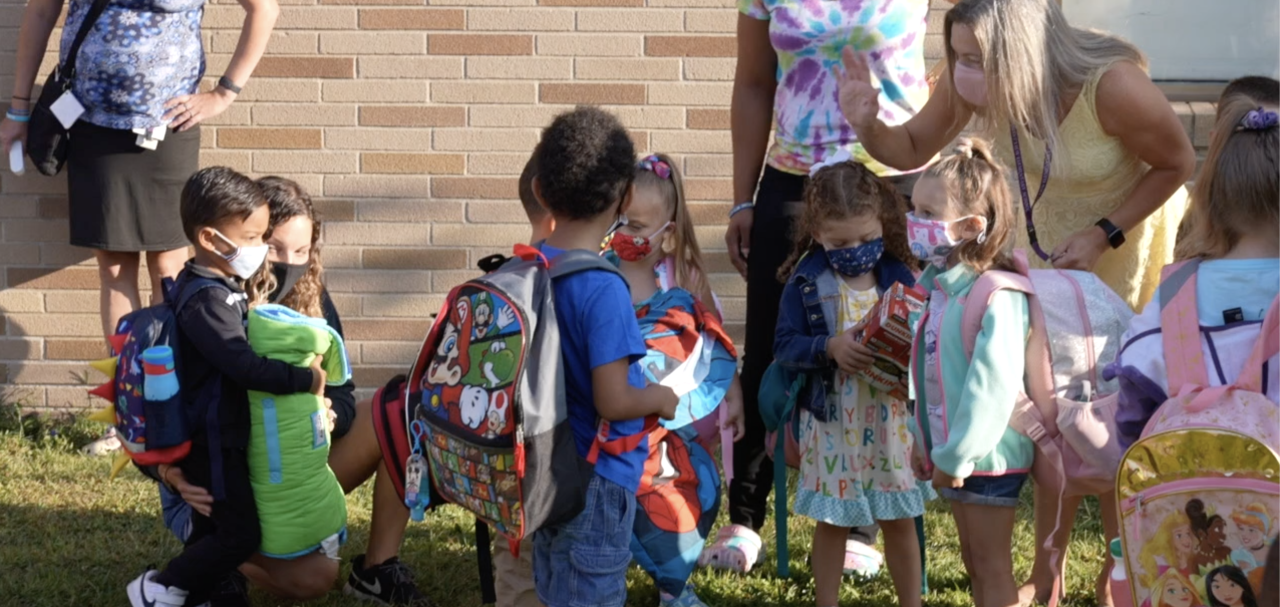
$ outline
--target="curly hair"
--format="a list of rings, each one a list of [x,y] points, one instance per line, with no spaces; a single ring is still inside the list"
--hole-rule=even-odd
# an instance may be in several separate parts
[[[294,285],[288,293],[283,294],[278,303],[311,317],[323,318],[322,300],[324,291],[320,244],[322,223],[320,214],[315,208],[310,197],[298,183],[283,177],[269,176],[258,180],[258,184],[267,198],[270,210],[270,225],[272,229],[296,217],[302,216],[310,219],[312,226],[310,252],[307,271]],[[264,304],[277,287],[273,273],[267,271],[269,281],[249,291],[251,305]]]
[[[968,241],[958,246],[954,254],[957,262],[969,265],[981,273],[992,268],[1012,271],[1014,266],[1007,247],[1011,242],[1015,219],[1012,195],[1007,182],[1005,167],[994,157],[989,142],[976,138],[960,138],[951,153],[927,169],[922,178],[935,178],[941,180],[947,193],[949,205],[958,217],[975,215],[985,218],[987,223],[985,239]]]
[[[558,115],[544,131],[533,157],[537,167],[536,179],[538,191],[547,207],[553,214],[569,220],[590,219],[608,211],[623,198],[634,178],[636,161],[635,149],[627,131],[615,116],[599,108],[580,105],[574,110]]]
[[[793,251],[778,271],[777,278],[783,282],[787,281],[802,257],[810,251],[822,247],[813,239],[813,234],[829,221],[874,214],[882,223],[885,254],[893,257],[917,270],[920,264],[912,253],[907,235],[905,215],[907,211],[906,201],[895,187],[861,164],[850,161],[822,168],[808,180],[803,193],[803,209],[795,225]]]

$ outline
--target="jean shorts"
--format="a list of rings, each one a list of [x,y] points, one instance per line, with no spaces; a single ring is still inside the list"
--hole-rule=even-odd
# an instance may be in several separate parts
[[[538,598],[548,607],[623,607],[627,598],[626,575],[632,556],[630,547],[636,508],[635,492],[596,475],[589,482],[584,510],[573,519],[558,526],[541,529],[534,534],[534,575]]]
[[[1014,507],[1018,505],[1020,492],[1028,477],[1028,473],[1013,473],[997,476],[971,476],[965,479],[961,489],[943,488],[938,490],[939,495],[947,499],[958,503],[1001,507]]]

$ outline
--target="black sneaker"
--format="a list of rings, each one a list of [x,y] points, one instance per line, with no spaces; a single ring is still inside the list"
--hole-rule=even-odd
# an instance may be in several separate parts
[[[381,604],[408,607],[435,607],[431,600],[420,592],[415,585],[412,573],[407,566],[394,557],[379,565],[366,569],[364,563],[364,555],[359,555],[353,560],[351,573],[344,589],[346,594],[361,600],[372,601]]]
[[[214,587],[210,592],[207,606],[212,607],[250,607],[248,587],[248,579],[238,571],[235,571]]]

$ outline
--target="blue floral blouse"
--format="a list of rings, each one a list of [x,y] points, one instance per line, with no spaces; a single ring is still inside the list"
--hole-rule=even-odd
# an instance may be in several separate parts
[[[205,0],[110,0],[108,5],[80,49],[72,91],[87,110],[81,119],[98,126],[114,129],[152,128],[161,125],[165,103],[177,96],[195,93],[206,68],[201,39],[201,24]],[[64,59],[93,0],[69,0],[69,7],[59,54]]]

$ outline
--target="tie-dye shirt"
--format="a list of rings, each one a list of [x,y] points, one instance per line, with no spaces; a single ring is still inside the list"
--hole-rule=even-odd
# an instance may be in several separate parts
[[[770,38],[778,59],[778,85],[774,101],[775,137],[766,159],[769,165],[789,173],[806,174],[811,166],[843,148],[879,175],[893,175],[899,172],[876,161],[862,148],[840,110],[837,84],[831,70],[840,65],[842,49],[851,43],[856,51],[870,54],[872,75],[880,89],[880,119],[891,126],[903,123],[923,107],[929,96],[923,50],[930,0],[738,0],[738,9],[748,17],[770,21]]]

